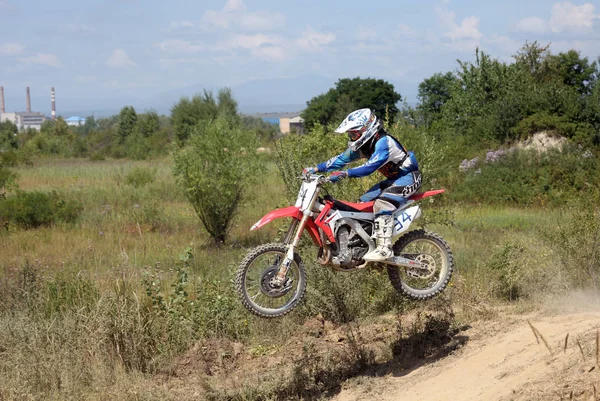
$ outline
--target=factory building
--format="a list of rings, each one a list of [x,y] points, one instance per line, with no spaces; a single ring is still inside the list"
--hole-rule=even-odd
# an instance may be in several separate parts
[[[26,87],[26,111],[22,112],[6,112],[5,107],[4,88],[0,86],[0,122],[4,122],[8,121],[13,123],[18,127],[19,131],[30,129],[40,130],[43,123],[47,118],[41,113],[31,111],[31,105],[30,88]],[[54,88],[51,88],[52,116],[54,120],[56,115],[55,96]]]
[[[85,124],[86,120],[87,119],[77,116],[73,116],[68,118],[64,121],[66,122],[68,126],[82,126]]]

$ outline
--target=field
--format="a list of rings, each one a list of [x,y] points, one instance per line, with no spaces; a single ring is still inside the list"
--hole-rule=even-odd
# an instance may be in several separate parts
[[[558,238],[571,227],[576,211],[567,209],[495,207],[472,205],[438,207],[435,203],[423,203],[429,228],[440,233],[451,244],[458,268],[444,297],[418,306],[395,295],[385,276],[372,271],[349,274],[333,273],[309,265],[309,290],[304,305],[290,316],[272,323],[253,318],[238,303],[231,284],[235,268],[248,248],[279,238],[283,225],[275,223],[253,233],[248,228],[267,211],[285,205],[284,185],[273,162],[265,165],[260,183],[249,189],[226,244],[215,247],[180,188],[174,183],[171,159],[138,162],[43,159],[33,166],[16,168],[20,190],[55,191],[81,203],[84,211],[76,222],[26,230],[9,225],[0,235],[0,399],[283,399],[294,396],[310,399],[335,394],[343,381],[382,364],[407,364],[443,349],[447,344],[434,342],[411,356],[394,352],[394,343],[427,344],[432,322],[444,322],[434,334],[455,333],[464,325],[497,319],[509,306],[512,313],[531,313],[552,299],[570,291],[582,274],[566,267]],[[342,349],[327,345],[335,335],[344,337]],[[301,255],[309,262],[317,250],[306,245]],[[366,346],[374,337],[381,340],[377,351]],[[327,328],[328,337],[313,328],[315,324]],[[280,366],[281,378],[267,369]],[[322,363],[318,366],[310,363],[311,356]],[[430,316],[421,321],[414,316]]]

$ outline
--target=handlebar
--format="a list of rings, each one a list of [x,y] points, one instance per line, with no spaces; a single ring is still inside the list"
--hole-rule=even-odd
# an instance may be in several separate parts
[[[296,178],[298,178],[306,182],[311,182],[315,180],[317,180],[319,184],[323,184],[328,183],[330,182],[330,178],[322,175],[319,175],[307,173]]]

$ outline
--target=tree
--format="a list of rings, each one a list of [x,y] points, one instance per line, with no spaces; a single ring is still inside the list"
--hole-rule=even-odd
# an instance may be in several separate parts
[[[520,49],[517,52],[513,57],[517,66],[525,70],[533,79],[537,83],[541,83],[548,80],[551,73],[548,64],[548,58],[551,54],[549,50],[550,45],[542,46],[536,40],[532,43],[526,42],[524,46]]]
[[[202,96],[196,95],[190,99],[182,97],[178,103],[174,105],[171,111],[172,123],[177,137],[182,144],[188,139],[199,122],[214,120],[218,115],[227,116],[227,120],[232,124],[239,124],[239,117],[237,114],[237,103],[228,87],[218,91],[218,102],[211,92],[205,90]]]
[[[438,119],[443,105],[452,97],[452,91],[458,80],[453,73],[447,72],[446,74],[436,73],[431,77],[426,79],[419,84],[418,97],[420,104],[416,107],[421,113],[425,124],[430,125],[432,121]]]
[[[570,51],[560,53],[556,56],[551,56],[551,61],[554,61],[558,75],[564,84],[575,89],[581,94],[589,94],[594,83],[598,76],[598,67],[596,62],[590,63],[587,57],[582,58],[577,50],[568,50]]]
[[[151,111],[144,114],[141,114],[138,119],[138,128],[141,135],[146,138],[150,136],[155,132],[159,131],[160,127],[160,122],[158,114],[154,111]]]
[[[18,147],[17,137],[18,131],[18,127],[13,123],[9,121],[4,122],[0,122],[0,151],[4,151],[12,148],[14,149]]]
[[[82,134],[82,135],[86,136],[88,135],[96,129],[96,121],[94,116],[92,115],[87,117],[84,124],[81,128],[80,130]]]
[[[120,144],[124,144],[126,140],[134,131],[136,127],[138,118],[135,110],[133,106],[126,106],[121,109],[118,119],[118,127],[117,134],[118,140]]]
[[[383,80],[370,78],[364,79],[358,77],[351,79],[347,78],[341,79],[336,83],[335,88],[330,89],[327,93],[319,95],[307,102],[307,106],[302,115],[305,121],[305,125],[308,129],[317,123],[326,126],[332,123],[339,123],[351,111],[362,108],[370,108],[381,118],[389,117],[390,123],[394,121],[398,112],[397,103],[401,101],[401,95],[395,92],[393,85]]]
[[[202,121],[195,126],[187,143],[175,156],[175,175],[179,184],[183,187],[187,196],[204,226],[217,245],[224,243],[237,209],[250,182],[258,168],[256,151],[256,137],[249,131],[241,129],[239,124],[235,124],[235,116],[228,117],[221,115],[214,119]]]

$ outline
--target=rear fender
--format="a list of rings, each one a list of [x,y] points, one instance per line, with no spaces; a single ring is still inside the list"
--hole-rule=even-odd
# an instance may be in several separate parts
[[[256,230],[276,219],[290,217],[299,221],[301,220],[303,215],[300,211],[300,208],[295,206],[291,206],[274,210],[268,213],[252,226],[251,231]],[[321,241],[318,229],[313,220],[309,219],[305,227],[308,231],[316,246],[322,247],[322,241]]]

